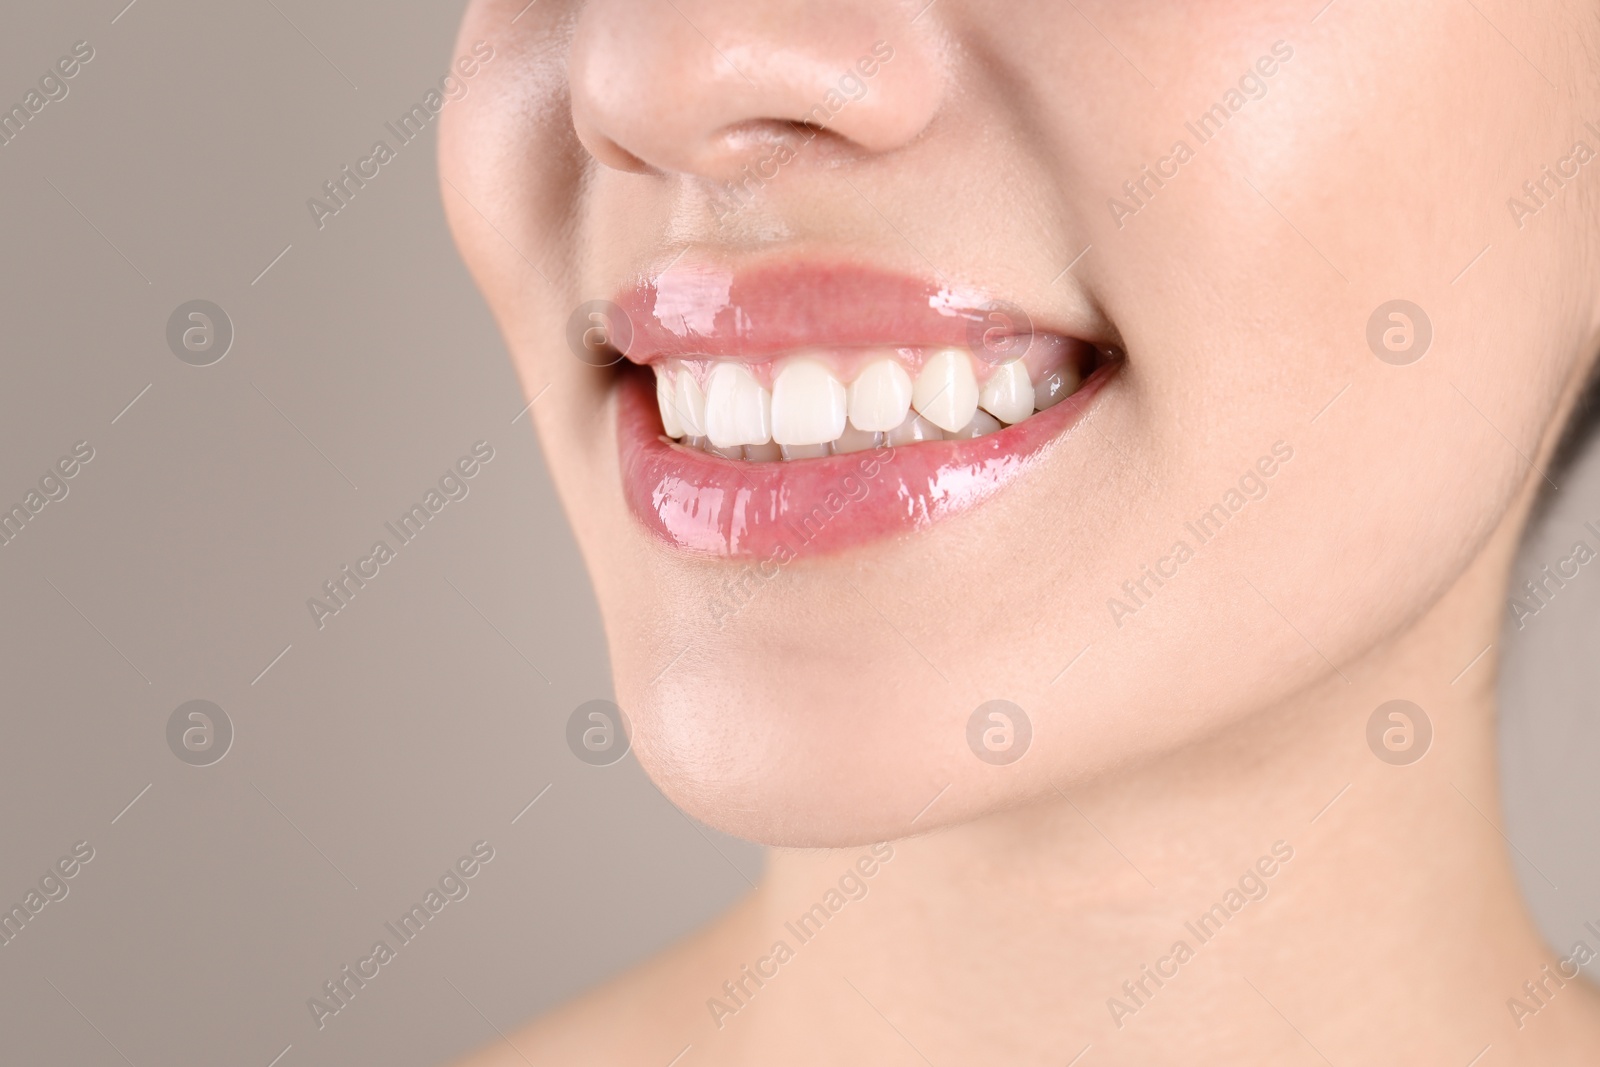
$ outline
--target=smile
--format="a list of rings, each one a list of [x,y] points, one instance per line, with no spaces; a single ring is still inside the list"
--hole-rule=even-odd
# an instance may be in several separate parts
[[[800,266],[747,274],[694,270],[641,285],[618,299],[631,327],[625,356],[638,367],[624,373],[617,419],[624,485],[632,511],[654,535],[680,548],[721,557],[821,553],[920,528],[988,497],[1032,464],[1040,451],[1077,421],[1119,362],[1114,347],[1035,327],[1021,313],[904,277],[861,268]]]

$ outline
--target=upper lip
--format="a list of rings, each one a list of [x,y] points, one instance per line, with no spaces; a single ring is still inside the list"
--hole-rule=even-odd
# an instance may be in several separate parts
[[[631,335],[622,353],[632,362],[646,364],[673,356],[759,362],[802,348],[876,346],[972,346],[985,331],[1055,333],[1091,341],[1087,330],[1044,327],[1035,314],[977,289],[944,284],[850,261],[800,261],[764,262],[740,269],[706,262],[679,262],[657,274],[646,276],[617,293],[613,301],[628,320]]]

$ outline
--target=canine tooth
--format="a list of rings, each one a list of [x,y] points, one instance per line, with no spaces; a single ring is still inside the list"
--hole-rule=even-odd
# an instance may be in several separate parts
[[[681,439],[680,443],[685,446],[697,450],[704,451],[709,442],[704,436],[686,435]]]
[[[921,415],[944,430],[955,431],[969,423],[977,408],[979,391],[969,356],[959,349],[941,349],[929,358],[915,381],[912,404]]]
[[[887,440],[891,446],[898,447],[923,441],[942,440],[942,432],[939,427],[918,415],[910,414],[901,424],[888,433]]]
[[[948,432],[944,435],[946,439],[969,439],[995,432],[1003,428],[1001,421],[988,412],[979,410],[974,415],[971,421],[960,430],[953,432]]]
[[[706,436],[705,423],[705,399],[700,386],[687,367],[680,367],[675,376],[674,390],[675,398],[675,411],[686,437],[702,437]]]
[[[708,380],[705,398],[705,427],[707,436],[720,448],[734,448],[748,444],[759,445],[771,440],[771,396],[744,364],[723,362],[713,367]]]
[[[743,449],[743,457],[746,462],[774,462],[781,459],[781,447],[769,441],[762,444],[746,444]]]
[[[679,438],[684,436],[685,431],[675,411],[675,399],[673,379],[665,367],[658,367],[655,372],[656,378],[656,396],[665,435],[671,438]]]
[[[1042,378],[1034,386],[1033,392],[1034,396],[1033,402],[1036,410],[1044,410],[1055,405],[1075,391],[1080,383],[1078,373],[1072,367],[1064,367],[1051,372]]]
[[[884,436],[882,432],[861,430],[852,426],[846,428],[838,439],[832,442],[832,450],[834,454],[852,453],[875,448],[881,443]]]
[[[880,359],[868,365],[848,388],[849,421],[856,429],[864,431],[891,431],[903,421],[910,407],[913,391],[910,376],[895,359]]]
[[[1006,424],[1019,422],[1031,415],[1034,409],[1034,389],[1026,368],[1021,359],[997,366],[980,391],[979,406]]]
[[[846,390],[822,362],[798,357],[787,361],[779,371],[774,382],[771,400],[771,423],[772,439],[781,445],[823,445],[839,437],[846,423]]]
[[[780,451],[783,459],[787,461],[825,457],[830,454],[828,444],[809,444],[805,445],[780,445]]]

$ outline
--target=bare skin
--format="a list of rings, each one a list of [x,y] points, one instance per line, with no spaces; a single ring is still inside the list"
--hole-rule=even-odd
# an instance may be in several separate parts
[[[681,945],[466,1060],[473,1067],[537,1063],[628,1064],[1591,1064],[1600,1061],[1600,1005],[1563,944],[1553,956],[1530,923],[1500,830],[1493,686],[1509,565],[1564,423],[1600,352],[1600,167],[1600,21],[1580,0],[1363,3],[957,0],[474,0],[457,44],[494,55],[441,124],[442,195],[459,249],[500,325],[598,597],[635,756],[666,796],[707,825],[772,847],[762,884],[731,913]],[[681,261],[729,267],[842,260],[999,294],[1066,336],[1115,339],[1127,358],[1086,415],[1032,469],[977,508],[929,528],[796,562],[726,624],[703,607],[742,562],[685,553],[651,538],[623,494],[618,377],[572,357],[563,339],[574,309]],[[1269,487],[1135,614],[1114,607],[1134,577],[1278,442],[1294,454]],[[963,731],[974,708],[1000,695],[1026,706],[1036,729],[1025,758],[1002,768],[973,757]],[[1433,736],[1420,760],[1388,763],[1367,740],[1374,709],[1399,698],[1423,708]],[[1392,299],[1414,301],[1432,323],[1431,350],[1407,364],[1372,346],[1368,326]],[[802,141],[815,106],[875,46],[894,52],[820,136]],[[730,214],[726,189],[764,152],[793,145],[793,159]],[[820,902],[828,916],[814,936],[789,928]],[[1201,114],[1223,115],[1222,133],[1190,129]],[[1220,931],[1190,928],[1221,903]]]
[[[730,913],[673,949],[464,1061],[463,1066],[670,1063],[727,1064],[1065,1063],[1092,1045],[1080,1063],[1446,1063],[1584,1065],[1600,1058],[1600,996],[1584,979],[1555,984],[1563,964],[1542,943],[1524,909],[1500,832],[1494,746],[1494,652],[1452,685],[1465,663],[1498,636],[1504,577],[1517,532],[1510,523],[1456,586],[1403,636],[1342,670],[1345,676],[1196,747],[1080,790],[954,828],[894,842],[866,888],[803,944],[791,926],[871,848],[772,852],[762,884]],[[1406,767],[1383,764],[1364,745],[1366,711],[1398,693],[1427,708],[1435,733],[1426,757]],[[1190,926],[1277,843],[1293,848],[1253,900],[1203,943]],[[1110,1011],[1109,999],[1135,1004],[1122,988],[1183,940],[1195,954],[1131,1014]],[[795,953],[761,987],[747,978],[737,1001],[723,989],[783,940]],[[1544,984],[1537,1011],[1512,1011],[1509,1000],[1534,1009],[1525,981]]]

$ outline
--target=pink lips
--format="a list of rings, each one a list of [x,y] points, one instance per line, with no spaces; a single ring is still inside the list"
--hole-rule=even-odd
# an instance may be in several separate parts
[[[875,539],[908,533],[983,501],[1037,462],[1043,449],[1081,417],[1116,366],[1099,367],[1069,398],[1013,426],[977,439],[927,442],[792,462],[753,463],[728,460],[676,444],[664,436],[650,378],[642,371],[622,375],[618,411],[618,438],[625,495],[634,514],[658,538],[678,548],[706,555],[790,562],[794,557],[835,552]],[[786,266],[739,274],[699,269],[667,275],[623,293],[616,302],[630,318],[634,333],[626,354],[634,363],[685,355],[760,360],[803,348],[872,345],[968,345],[973,323],[987,319],[984,302],[915,280],[856,266]]]
[[[1027,322],[1013,323],[1020,313],[993,308],[980,294],[930,284],[921,280],[851,264],[783,264],[737,273],[721,268],[679,267],[624,291],[614,300],[631,322],[633,337],[625,353],[634,362],[646,363],[661,357],[701,354],[717,358],[759,360],[787,351],[813,346],[905,345],[964,346],[972,342],[974,329],[1013,328],[1026,333]]]

